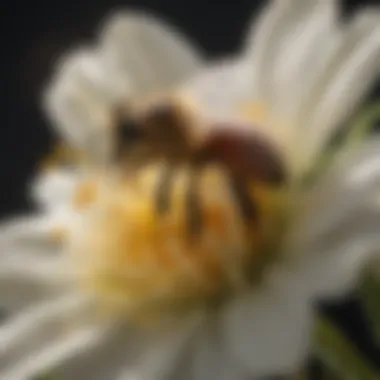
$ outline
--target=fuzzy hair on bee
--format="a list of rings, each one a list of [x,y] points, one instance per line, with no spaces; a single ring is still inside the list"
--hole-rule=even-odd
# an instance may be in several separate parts
[[[163,160],[174,166],[189,162],[202,144],[201,134],[204,130],[205,123],[194,109],[179,97],[168,97],[164,98],[158,98],[140,105],[121,108],[118,112],[115,123],[115,159],[134,168],[155,160]]]
[[[115,159],[117,163],[131,172],[154,161],[161,161],[164,165],[156,191],[156,211],[163,216],[170,208],[170,198],[173,182],[179,167],[187,167],[190,173],[190,179],[186,194],[186,203],[188,219],[188,229],[191,235],[196,236],[202,231],[202,207],[198,196],[197,181],[204,168],[211,165],[220,167],[228,178],[234,195],[242,216],[249,223],[257,217],[255,201],[249,194],[247,183],[254,181],[261,182],[271,186],[278,186],[284,184],[286,176],[282,160],[270,143],[257,133],[254,128],[244,129],[236,122],[221,122],[208,120],[194,107],[180,97],[172,97],[158,100],[137,109],[126,109],[118,115],[118,120],[115,129]]]

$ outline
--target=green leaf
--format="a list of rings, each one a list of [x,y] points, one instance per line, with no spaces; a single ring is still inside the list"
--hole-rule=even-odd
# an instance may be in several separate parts
[[[380,118],[380,103],[376,102],[365,107],[364,111],[362,111],[354,121],[350,129],[350,131],[344,140],[343,145],[347,146],[351,146],[360,142],[364,140],[368,135],[371,131],[375,124]]]
[[[331,370],[327,368],[323,368],[322,380],[346,380],[340,376],[336,375],[338,374],[336,373]]]
[[[325,317],[320,316],[317,322],[315,332],[315,348],[317,356],[327,368],[340,379],[349,380],[380,380],[380,375],[354,346],[334,324]]]
[[[380,278],[373,273],[366,273],[361,283],[360,290],[361,300],[365,311],[375,335],[378,342],[380,342]]]

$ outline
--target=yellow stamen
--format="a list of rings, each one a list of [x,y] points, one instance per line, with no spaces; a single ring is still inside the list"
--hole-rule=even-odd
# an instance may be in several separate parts
[[[237,110],[239,115],[243,116],[245,118],[255,124],[255,126],[261,126],[266,125],[267,120],[269,115],[269,110],[268,108],[265,104],[257,103],[249,104],[244,104]]]
[[[77,188],[75,189],[74,194],[72,201],[73,206],[77,210],[82,210],[93,203],[96,199],[98,195],[98,184],[96,180],[92,179],[88,179],[78,184]]]
[[[53,242],[57,243],[61,243],[63,241],[67,238],[68,234],[67,230],[62,226],[55,226],[51,228],[50,233],[50,237],[52,241]]]
[[[224,172],[214,167],[207,168],[201,173],[198,184],[199,197],[202,213],[202,233],[195,239],[189,239],[187,212],[185,195],[190,179],[188,170],[181,168],[175,177],[170,199],[170,207],[166,215],[157,214],[154,194],[161,170],[157,164],[140,172],[134,179],[128,178],[108,187],[106,192],[99,194],[94,204],[94,210],[84,231],[79,238],[73,240],[72,252],[75,266],[83,266],[83,281],[106,302],[120,303],[129,310],[148,305],[182,303],[197,299],[207,299],[227,293],[244,283],[249,268],[261,261],[265,239],[272,227],[268,220],[276,217],[277,202],[265,186],[252,183],[249,190],[254,202],[258,204],[259,220],[248,224],[242,217]]]

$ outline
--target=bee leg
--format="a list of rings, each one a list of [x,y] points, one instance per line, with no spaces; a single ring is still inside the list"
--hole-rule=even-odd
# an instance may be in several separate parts
[[[156,209],[159,215],[162,215],[169,211],[170,207],[170,203],[171,187],[172,189],[174,171],[172,166],[169,164],[163,168],[163,171],[160,176],[156,193]]]
[[[200,200],[198,192],[198,184],[196,179],[198,172],[195,168],[191,168],[190,171],[189,186],[185,195],[185,199],[187,212],[187,222],[188,226],[189,238],[192,240],[200,235],[202,228],[203,221],[202,220],[202,214]]]
[[[238,205],[239,211],[243,219],[246,224],[250,224],[257,221],[258,217],[258,210],[257,205],[255,201],[248,191],[248,187],[246,181],[243,179],[231,173],[230,177],[230,185],[233,193],[236,199]]]

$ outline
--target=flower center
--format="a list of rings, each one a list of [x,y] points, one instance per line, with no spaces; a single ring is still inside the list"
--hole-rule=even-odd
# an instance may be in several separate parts
[[[281,231],[281,219],[284,210],[286,193],[282,187],[273,188],[267,184],[254,181],[240,182],[233,178],[220,167],[209,164],[198,173],[195,183],[188,166],[178,167],[172,175],[163,201],[162,188],[167,169],[165,165],[156,163],[139,171],[135,177],[120,178],[111,183],[104,184],[93,207],[84,216],[84,222],[72,238],[70,244],[71,258],[81,283],[100,297],[107,305],[124,308],[129,312],[148,308],[185,307],[195,302],[213,302],[251,286],[258,278],[260,270],[276,249]]]

